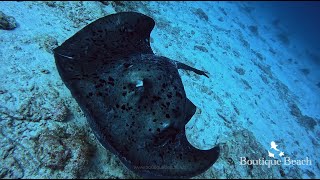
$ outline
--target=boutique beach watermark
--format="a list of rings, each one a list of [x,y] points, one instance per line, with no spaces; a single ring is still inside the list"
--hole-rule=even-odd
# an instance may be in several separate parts
[[[269,169],[272,166],[286,165],[284,166],[294,165],[303,166],[312,165],[312,160],[307,157],[303,159],[292,159],[289,157],[285,156],[284,152],[283,152],[277,148],[278,145],[273,141],[272,140],[270,151],[268,149],[268,157],[273,158],[271,159],[260,158],[258,159],[249,159],[246,157],[240,157],[240,165],[251,165],[268,166]],[[276,152],[272,154],[272,150]],[[277,157],[278,155],[278,159]]]
[[[149,170],[154,169],[168,169],[166,170],[173,169],[184,169],[182,168],[181,168],[169,166],[161,165],[163,166],[155,165],[152,165],[148,166],[134,166],[134,169],[151,169]]]
[[[256,160],[252,160],[248,159],[245,157],[240,157],[240,165],[266,165],[269,169],[271,166],[278,165],[312,165],[312,161],[307,157],[304,159],[300,159],[296,160],[292,159],[289,157],[284,157],[284,160],[273,159],[269,160],[263,158]]]

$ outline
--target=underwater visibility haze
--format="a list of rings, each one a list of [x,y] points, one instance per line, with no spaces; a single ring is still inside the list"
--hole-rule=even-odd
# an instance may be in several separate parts
[[[320,14],[320,2],[188,2],[72,1],[4,2],[0,3],[0,96],[0,178],[196,178],[320,178],[319,148],[320,144],[320,67],[319,40],[320,24],[318,18]]]

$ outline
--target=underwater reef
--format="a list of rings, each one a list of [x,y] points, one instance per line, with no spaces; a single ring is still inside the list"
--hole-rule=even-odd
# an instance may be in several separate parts
[[[126,168],[119,158],[110,152],[101,145],[91,129],[83,112],[60,77],[54,59],[53,50],[85,26],[102,17],[119,12],[132,11],[141,13],[153,18],[156,23],[150,35],[150,45],[155,54],[179,61],[198,69],[207,71],[209,78],[181,69],[179,73],[187,96],[198,109],[185,128],[187,139],[196,148],[206,150],[213,148],[216,144],[220,144],[220,157],[206,172],[192,178],[312,178],[320,178],[320,150],[320,90],[319,53],[311,47],[305,45],[284,25],[282,20],[264,14],[252,4],[244,2],[167,2],[95,1],[67,2],[61,1],[9,2],[1,1],[0,6],[0,169],[0,178],[131,178],[138,179],[142,178]],[[278,151],[269,147],[273,140],[285,156],[294,159],[303,159],[307,157],[312,161],[312,165],[275,165],[270,167],[263,165],[241,165],[241,158],[248,160],[276,160],[268,152],[274,153],[279,160]]]
[[[17,27],[17,23],[14,17],[10,16],[9,16],[5,14],[1,11],[0,12],[0,29],[7,30],[12,30]]]

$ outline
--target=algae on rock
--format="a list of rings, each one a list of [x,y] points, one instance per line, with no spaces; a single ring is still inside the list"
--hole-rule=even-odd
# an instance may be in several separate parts
[[[16,28],[17,27],[17,23],[14,17],[10,16],[8,16],[1,11],[0,12],[0,29],[8,30],[12,30]]]

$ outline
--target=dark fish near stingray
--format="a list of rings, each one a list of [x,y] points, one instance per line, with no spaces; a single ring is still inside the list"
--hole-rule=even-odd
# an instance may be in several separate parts
[[[183,178],[192,177],[204,172],[214,164],[219,156],[219,145],[209,150],[200,150],[192,146],[188,141],[185,134],[185,126],[194,114],[197,108],[186,96],[185,91],[177,69],[190,70],[200,75],[207,76],[205,72],[191,67],[185,64],[154,54],[149,44],[150,34],[155,24],[153,19],[143,14],[132,12],[122,12],[101,18],[86,26],[54,50],[54,55],[58,71],[62,79],[85,114],[91,127],[97,138],[104,147],[119,157],[123,164],[138,175],[147,178]]]

